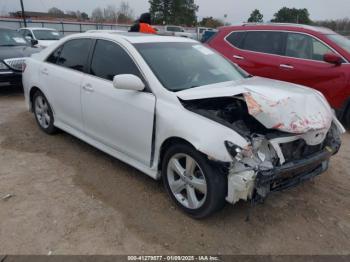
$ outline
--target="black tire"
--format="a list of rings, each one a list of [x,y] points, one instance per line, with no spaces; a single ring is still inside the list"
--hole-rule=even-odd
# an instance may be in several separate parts
[[[344,125],[347,130],[350,130],[350,104],[344,114]]]
[[[52,110],[50,105],[47,99],[44,94],[40,91],[36,91],[35,95],[34,93],[32,104],[33,102],[33,112],[37,123],[41,130],[50,135],[56,134],[58,130],[54,125],[54,118]],[[51,120],[47,121],[47,126],[42,124],[40,121],[39,116],[38,109],[36,106],[36,104],[39,99],[42,99],[47,106],[47,113]]]
[[[162,163],[162,177],[165,188],[167,192],[171,198],[176,204],[182,210],[193,218],[200,219],[207,217],[223,208],[226,202],[225,198],[227,194],[227,177],[218,170],[218,168],[211,164],[205,155],[199,152],[191,146],[184,143],[185,144],[178,144],[170,147],[165,153]],[[185,154],[191,157],[198,165],[204,176],[206,181],[207,189],[205,200],[202,205],[202,206],[196,209],[191,209],[186,207],[176,198],[171,189],[169,184],[168,177],[168,168],[169,162],[172,158],[179,154]]]

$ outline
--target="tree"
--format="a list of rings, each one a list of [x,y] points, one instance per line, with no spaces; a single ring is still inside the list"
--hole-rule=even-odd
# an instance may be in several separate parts
[[[248,20],[248,22],[253,23],[253,22],[256,23],[262,23],[263,21],[263,16],[258,9],[255,9],[251,14]]]
[[[103,14],[104,20],[107,20],[108,22],[112,22],[116,23],[117,21],[118,15],[118,11],[115,5],[109,5],[105,8],[104,9]]]
[[[274,14],[274,19],[271,20],[271,22],[291,23],[309,24],[313,23],[312,22],[310,18],[310,15],[307,9],[301,9],[282,7],[278,12]]]
[[[62,17],[64,16],[64,12],[61,10],[55,7],[53,7],[49,9],[48,12],[50,14],[58,17]]]
[[[84,20],[89,20],[89,15],[87,13],[83,12],[81,14],[81,19]]]
[[[122,1],[119,7],[118,14],[118,20],[117,18],[118,23],[131,23],[134,19],[134,12],[132,8],[130,6],[128,2]]]
[[[211,17],[204,17],[200,23],[198,24],[203,27],[216,28],[224,25],[224,22],[222,20]]]
[[[196,13],[198,10],[198,6],[194,2],[194,0],[149,0],[150,6],[150,12],[154,20],[154,23],[159,24],[167,24],[184,25],[191,26],[195,25],[197,20]]]
[[[104,20],[103,12],[101,8],[98,7],[96,8],[92,11],[91,17],[94,22],[103,22]]]

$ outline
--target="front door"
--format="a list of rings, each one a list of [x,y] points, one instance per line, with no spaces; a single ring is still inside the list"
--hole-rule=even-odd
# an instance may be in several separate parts
[[[152,140],[155,103],[155,98],[152,93],[118,89],[114,88],[112,82],[114,75],[125,74],[132,74],[140,76],[139,70],[129,55],[121,46],[114,42],[103,40],[97,40],[91,61],[90,74],[84,77],[82,85],[82,109],[85,128],[87,135],[100,142],[132,158],[137,160],[145,165],[149,166],[152,152]]]

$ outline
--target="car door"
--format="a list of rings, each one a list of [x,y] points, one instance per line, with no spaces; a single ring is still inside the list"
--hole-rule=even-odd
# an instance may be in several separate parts
[[[248,31],[244,32],[244,35],[231,35],[226,38],[226,40],[239,47],[232,53],[232,60],[249,73],[253,75],[276,79],[281,79],[279,72],[279,68],[283,58],[279,56],[284,53],[285,33],[276,31],[267,31],[264,30],[260,31]]]
[[[47,59],[40,70],[41,78],[47,88],[49,99],[54,111],[55,116],[55,120],[69,126],[82,132],[83,130],[83,125],[80,100],[82,80],[87,67],[88,56],[93,42],[91,39],[76,39],[68,41],[54,51]]]
[[[303,85],[317,89],[325,95],[329,102],[335,101],[335,97],[341,96],[341,93],[348,80],[347,75],[348,68],[344,65],[335,65],[323,61],[324,54],[331,53],[336,53],[329,46],[312,36],[306,34],[294,32],[289,32],[287,37],[284,61],[283,60],[280,66],[280,73],[282,80]],[[334,103],[332,106],[337,107]]]
[[[91,60],[90,75],[86,75],[83,80],[82,91],[82,109],[85,128],[87,135],[109,147],[110,147],[148,166],[150,165],[151,154],[152,150],[152,140],[155,106],[155,96],[150,92],[143,92],[118,89],[114,88],[112,80],[115,75],[126,74],[133,74],[142,78],[139,70],[130,56],[125,49],[115,42],[104,40],[97,40]]]

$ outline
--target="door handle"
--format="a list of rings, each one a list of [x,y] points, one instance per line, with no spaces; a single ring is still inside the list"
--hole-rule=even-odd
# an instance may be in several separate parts
[[[281,64],[280,67],[280,68],[284,69],[293,70],[294,68],[294,66],[289,65],[285,64]]]
[[[48,75],[49,73],[48,74],[48,70],[49,69],[45,68],[41,70],[41,73],[44,75]]]
[[[244,60],[244,57],[236,55],[233,55],[234,58],[240,60]]]
[[[94,92],[94,90],[91,84],[87,84],[83,86],[83,89],[86,91],[92,93],[90,92]]]

